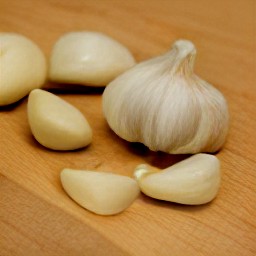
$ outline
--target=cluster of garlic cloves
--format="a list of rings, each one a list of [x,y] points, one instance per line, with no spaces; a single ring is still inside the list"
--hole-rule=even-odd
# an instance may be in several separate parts
[[[219,160],[213,155],[205,154],[199,152],[217,152],[225,142],[228,130],[229,114],[225,98],[217,89],[196,75],[193,70],[196,53],[196,49],[192,42],[185,40],[179,40],[174,43],[171,50],[165,54],[135,65],[135,60],[131,53],[124,45],[102,33],[89,31],[78,31],[65,34],[54,45],[49,62],[49,70],[44,54],[34,42],[24,36],[14,33],[0,33],[0,59],[1,63],[0,96],[0,106],[11,104],[29,94],[27,108],[28,122],[34,138],[42,145],[47,148],[60,151],[75,150],[88,146],[92,141],[93,131],[84,114],[75,107],[54,94],[41,89],[47,79],[47,70],[49,80],[56,82],[95,86],[95,87],[108,85],[103,94],[103,111],[109,125],[117,135],[130,142],[141,142],[153,151],[161,151],[173,154],[197,154],[163,170],[144,164],[137,167],[134,173],[135,179],[117,174],[87,170],[63,169],[60,175],[61,183],[67,194],[83,208],[100,215],[115,215],[127,209],[136,199],[141,191],[146,195],[156,199],[190,205],[196,205],[208,203],[215,198],[219,190],[221,177]]]
[[[228,129],[228,122],[229,116],[226,101],[222,94],[214,87],[194,74],[193,69],[196,52],[195,46],[189,41],[185,40],[178,40],[173,45],[171,51],[161,56],[148,60],[136,65],[113,80],[106,88],[103,95],[103,108],[104,114],[109,125],[115,133],[125,140],[132,142],[140,142],[154,151],[161,151],[174,154],[181,154],[205,152],[215,152],[221,148],[225,141]]]

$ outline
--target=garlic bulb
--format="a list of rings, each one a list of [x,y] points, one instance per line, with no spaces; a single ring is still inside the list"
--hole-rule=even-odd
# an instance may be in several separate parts
[[[34,89],[42,87],[46,79],[47,72],[47,68],[46,59],[42,51],[34,42],[20,34],[3,32],[4,33],[0,33],[0,106],[7,105],[15,102],[19,100],[28,94]]]
[[[109,83],[109,82],[135,64],[135,60],[129,50],[119,42],[101,33],[95,32],[84,31],[82,32],[71,32],[64,35],[57,41],[53,48],[50,60],[50,64],[49,77],[51,81],[66,83],[74,83],[83,85],[100,86],[104,86]]]
[[[143,62],[135,66],[112,81],[106,88],[103,95],[103,111],[109,125],[117,135],[126,140],[132,142],[141,142],[154,151],[161,151],[176,154],[206,152],[214,152],[220,149],[225,141],[228,130],[228,120],[229,118],[227,105],[224,97],[218,90],[202,79],[193,73],[193,69],[196,50],[194,46],[190,41],[182,40],[178,40],[173,45],[171,51],[161,56]]]

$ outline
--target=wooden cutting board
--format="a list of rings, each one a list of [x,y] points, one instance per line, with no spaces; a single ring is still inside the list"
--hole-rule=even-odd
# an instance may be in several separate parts
[[[36,0],[0,0],[0,30],[20,33],[34,40],[42,49],[48,58],[55,41],[64,33],[76,30],[101,31],[121,42],[129,48],[138,62],[165,52],[176,39],[185,38],[193,41],[198,50],[195,72],[221,90],[228,100],[231,118],[229,135],[226,145],[217,155],[222,164],[222,186],[217,198],[211,203],[201,206],[185,206],[154,200],[141,195],[131,207],[121,214],[109,217],[97,216],[80,207],[67,196],[61,187],[59,175],[62,168],[87,169],[109,171],[131,176],[136,165],[145,162],[160,167],[165,167],[186,157],[151,152],[141,145],[127,143],[116,136],[108,127],[102,115],[101,98],[102,90],[92,90],[62,86],[52,91],[82,111],[92,126],[94,133],[93,143],[87,148],[73,152],[55,152],[40,146],[33,138],[29,129],[26,112],[27,98],[11,106],[0,108],[0,255],[130,255],[248,255],[256,255],[256,139],[255,135],[256,125],[256,2],[252,0],[209,1],[169,0],[87,0],[83,1],[55,0],[42,1]],[[55,88],[56,84],[46,83],[45,88]]]

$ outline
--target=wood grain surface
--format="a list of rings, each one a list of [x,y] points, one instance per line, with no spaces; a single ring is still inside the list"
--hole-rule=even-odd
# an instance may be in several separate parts
[[[59,178],[60,171],[65,167],[109,171],[131,176],[136,165],[145,162],[160,167],[165,167],[186,157],[151,152],[141,145],[127,143],[116,136],[108,127],[102,115],[101,100],[102,90],[94,90],[78,87],[71,88],[46,82],[45,87],[80,109],[88,119],[94,131],[93,143],[85,149],[72,152],[55,152],[42,147],[34,140],[29,129],[26,111],[27,97],[15,104],[0,109],[0,256],[19,255],[156,255],[256,255],[256,136],[256,0],[217,0],[213,1],[191,0],[86,0],[82,1],[58,0],[0,0],[0,31],[18,32],[30,38],[37,43],[48,57],[54,43],[63,33],[79,30],[101,31],[121,42],[129,48],[138,62],[165,52],[176,39],[185,38],[193,41],[198,49],[198,56],[196,62],[196,73],[217,87],[227,98],[231,117],[230,130],[227,142],[224,147],[217,155],[222,164],[222,186],[217,198],[207,205],[191,207],[154,200],[142,195],[124,212],[118,215],[108,217],[98,216],[82,208],[70,199],[62,189]]]

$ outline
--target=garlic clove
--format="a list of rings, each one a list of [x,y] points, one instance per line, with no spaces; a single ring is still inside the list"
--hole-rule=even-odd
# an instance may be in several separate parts
[[[107,86],[103,94],[103,110],[106,120],[113,131],[122,138],[131,142],[140,142],[154,151],[161,151],[174,154],[193,154],[201,152],[215,152],[221,148],[225,142],[228,130],[229,113],[226,101],[222,94],[215,88],[194,74],[193,68],[196,50],[192,42],[185,40],[178,40],[173,45],[171,51],[163,55],[143,62],[134,66],[134,67],[120,75]]]
[[[64,169],[61,173],[61,182],[64,189],[70,197],[80,205],[88,210],[101,215],[113,215],[119,213],[123,211],[130,206],[137,197],[140,191],[137,182],[133,179],[128,177],[110,173],[92,171],[84,170],[80,170]]]
[[[182,204],[195,205],[204,204],[209,202],[215,198],[219,190],[221,178],[219,161],[216,156],[201,153],[193,156],[161,171],[156,171],[156,168],[146,165],[141,165],[136,168],[134,175],[137,180],[141,190],[145,194],[153,198]]]
[[[0,84],[0,106],[7,105],[15,102],[19,100],[25,96],[33,89],[42,87],[42,86],[46,79],[47,69],[46,60],[44,55],[39,47],[33,42],[29,39],[19,34],[13,33],[2,32],[0,35],[0,77],[1,75]]]
[[[72,150],[84,147],[91,143],[92,139],[92,131],[90,126],[86,119],[80,111],[73,106],[52,93],[39,89],[35,89],[30,93],[28,101],[28,108],[27,106],[29,123],[31,130],[36,140],[45,147],[56,150]]]
[[[65,83],[73,83],[85,85],[100,86],[104,86],[107,84],[117,76],[131,67],[136,63],[132,55],[127,48],[115,40],[101,33],[95,32],[85,32],[73,32],[63,35],[56,43],[53,48],[50,60],[50,69],[49,74],[50,80]]]

